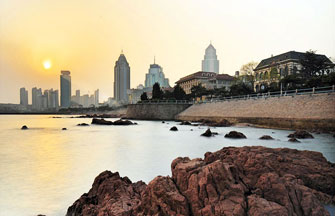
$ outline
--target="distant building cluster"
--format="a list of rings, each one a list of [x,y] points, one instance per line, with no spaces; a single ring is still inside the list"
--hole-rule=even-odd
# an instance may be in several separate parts
[[[80,107],[95,107],[99,106],[99,89],[96,90],[92,96],[87,94],[80,96],[80,90],[76,90],[76,95],[71,96],[71,75],[70,71],[62,70],[60,77],[60,96],[58,90],[51,89],[42,91],[42,89],[36,87],[32,88],[31,95],[31,105],[29,104],[28,99],[28,91],[24,88],[20,88],[20,107],[16,107],[15,110],[28,111],[26,110],[35,111],[56,111],[61,108]]]
[[[99,105],[99,89],[98,89],[96,90],[95,90],[94,94],[89,95],[89,94],[80,95],[80,90],[76,90],[76,94],[71,97],[71,101],[72,105],[70,106],[75,107],[98,107]]]
[[[87,94],[81,95],[80,90],[76,90],[75,95],[71,94],[71,72],[63,69],[60,76],[60,96],[58,90],[49,89],[42,92],[42,88],[32,88],[32,105],[28,104],[28,91],[24,88],[20,88],[20,105],[19,109],[29,109],[39,111],[54,109],[74,107],[97,107],[100,105],[117,106],[122,104],[135,103],[141,100],[141,96],[145,91],[149,99],[151,98],[152,90],[155,83],[159,84],[163,91],[173,91],[169,83],[169,79],[165,77],[162,66],[156,64],[155,57],[153,64],[150,64],[148,72],[145,75],[144,85],[140,84],[136,89],[130,89],[130,65],[122,51],[114,67],[114,97],[110,97],[106,102],[99,104],[99,89],[95,90],[93,95]],[[228,91],[237,79],[253,87],[256,92],[260,91],[273,82],[278,82],[282,78],[295,73],[302,69],[301,60],[305,58],[306,53],[292,51],[288,52],[262,60],[253,71],[253,78],[252,82],[239,74],[237,70],[234,76],[219,73],[219,61],[214,47],[211,42],[205,51],[204,59],[202,61],[202,70],[180,78],[176,83],[184,90],[186,94],[190,94],[192,87],[200,84],[207,89],[218,89],[223,87]],[[318,55],[316,56],[330,65],[335,66],[325,55]]]

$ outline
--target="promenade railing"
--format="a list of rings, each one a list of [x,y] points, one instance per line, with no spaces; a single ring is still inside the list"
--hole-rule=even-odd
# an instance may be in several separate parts
[[[225,101],[238,100],[258,99],[265,98],[263,99],[274,97],[282,97],[289,96],[293,97],[297,95],[310,95],[325,94],[334,93],[335,91],[335,85],[331,85],[333,86],[307,88],[303,89],[285,90],[269,92],[244,95],[233,96],[219,97],[214,97],[208,98],[201,100],[146,100],[137,102],[137,104],[191,104],[208,103],[212,103]]]
[[[285,90],[270,92],[268,92],[252,94],[235,96],[220,97],[216,97],[208,98],[204,100],[197,102],[200,103],[207,103],[224,101],[237,100],[257,99],[261,98],[280,97],[290,96],[301,95],[309,95],[318,94],[331,93],[335,92],[335,85],[332,86],[307,88],[303,89]]]

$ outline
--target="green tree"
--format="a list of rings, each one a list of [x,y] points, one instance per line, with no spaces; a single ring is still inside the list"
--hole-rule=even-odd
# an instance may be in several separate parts
[[[174,86],[173,93],[172,93],[175,99],[180,100],[185,100],[186,98],[186,94],[183,88],[181,88],[179,84],[178,84]]]
[[[141,101],[145,101],[148,100],[148,97],[146,92],[143,92],[141,95]]]
[[[251,86],[244,83],[237,83],[233,85],[230,88],[230,95],[232,96],[245,95],[254,93],[254,92]]]
[[[163,97],[163,91],[162,91],[158,82],[156,82],[153,86],[152,95],[152,99],[162,99]]]
[[[328,64],[327,58],[322,58],[324,57],[315,54],[315,53],[316,52],[311,50],[306,52],[305,57],[300,60],[301,66],[302,64],[302,70],[301,68],[300,72],[304,79],[305,78],[310,78],[314,76],[323,75],[327,73],[327,69],[328,67],[327,62]]]
[[[214,90],[214,95],[217,97],[225,97],[229,95],[229,90],[228,92],[224,86],[223,87],[215,89]]]
[[[206,88],[201,85],[203,84],[199,83],[198,85],[192,87],[191,90],[191,97],[195,98],[196,97],[200,97],[206,94]]]

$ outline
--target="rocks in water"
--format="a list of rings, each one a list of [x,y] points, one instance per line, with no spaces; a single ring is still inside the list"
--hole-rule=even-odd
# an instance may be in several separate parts
[[[262,136],[258,139],[265,140],[272,140],[274,139],[270,136],[268,135],[264,135]]]
[[[21,128],[21,130],[27,130],[29,128],[25,125],[24,124]]]
[[[103,119],[98,119],[94,118],[93,117],[91,125],[92,124],[103,125],[133,125],[138,123],[134,123],[128,120],[124,120],[120,119],[113,122],[112,121],[108,121]]]
[[[62,130],[67,130],[67,128],[62,128]]]
[[[206,133],[201,134],[201,136],[210,137],[215,135],[219,135],[218,134],[217,132],[213,132],[209,129],[208,129],[204,132]]]
[[[232,126],[232,123],[225,119],[218,121],[203,120],[201,121],[201,125],[205,126],[216,127],[227,127]]]
[[[225,135],[225,138],[232,138],[239,139],[243,139],[247,138],[243,133],[235,131],[230,131],[229,133]]]
[[[85,123],[81,123],[77,124],[77,126],[89,126],[89,124]]]
[[[93,118],[91,124],[104,125],[113,125],[113,122],[111,121],[104,120],[103,118],[101,119]]]
[[[129,120],[124,120],[120,119],[115,121],[114,120],[113,125],[134,125],[138,123],[134,123]]]
[[[174,126],[170,128],[170,131],[178,131],[178,128],[175,126]]]
[[[287,141],[291,142],[295,142],[300,143],[300,141],[295,138],[291,138]]]
[[[288,135],[289,138],[293,138],[302,139],[315,138],[310,133],[304,130],[297,130],[299,131],[295,131],[295,132]]]
[[[307,151],[299,151],[294,149],[282,148],[273,149],[259,146],[245,147],[227,147],[213,153],[206,152],[204,159],[198,158],[192,160],[186,157],[178,157],[171,163],[172,177],[167,177],[158,176],[147,185],[142,182],[132,183],[127,177],[121,178],[119,174],[106,171],[100,174],[95,180],[89,192],[82,195],[67,211],[67,216],[78,215],[86,216],[93,215],[119,215],[126,216],[137,215],[141,216],[148,215],[192,215],[196,216],[205,215],[295,215],[299,216],[306,215],[329,215],[323,204],[334,203],[335,185],[335,164],[328,162],[319,152]]]
[[[165,123],[165,121],[162,121],[162,123]]]
[[[179,124],[182,125],[192,125],[192,123],[188,121],[183,121]]]

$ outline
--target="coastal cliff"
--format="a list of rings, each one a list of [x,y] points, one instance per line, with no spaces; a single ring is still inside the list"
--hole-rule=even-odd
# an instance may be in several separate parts
[[[197,158],[192,160],[186,157],[179,157],[171,163],[172,177],[157,176],[147,185],[141,181],[133,183],[126,177],[120,177],[118,173],[107,171],[100,174],[95,180],[89,192],[82,195],[73,205],[68,208],[67,216],[82,215],[118,215],[122,216],[139,215],[261,215],[329,215],[323,205],[335,203],[335,164],[328,162],[321,153],[309,151],[301,151],[284,148],[273,149],[259,146],[252,147],[227,147],[213,153],[206,152],[204,159]]]

